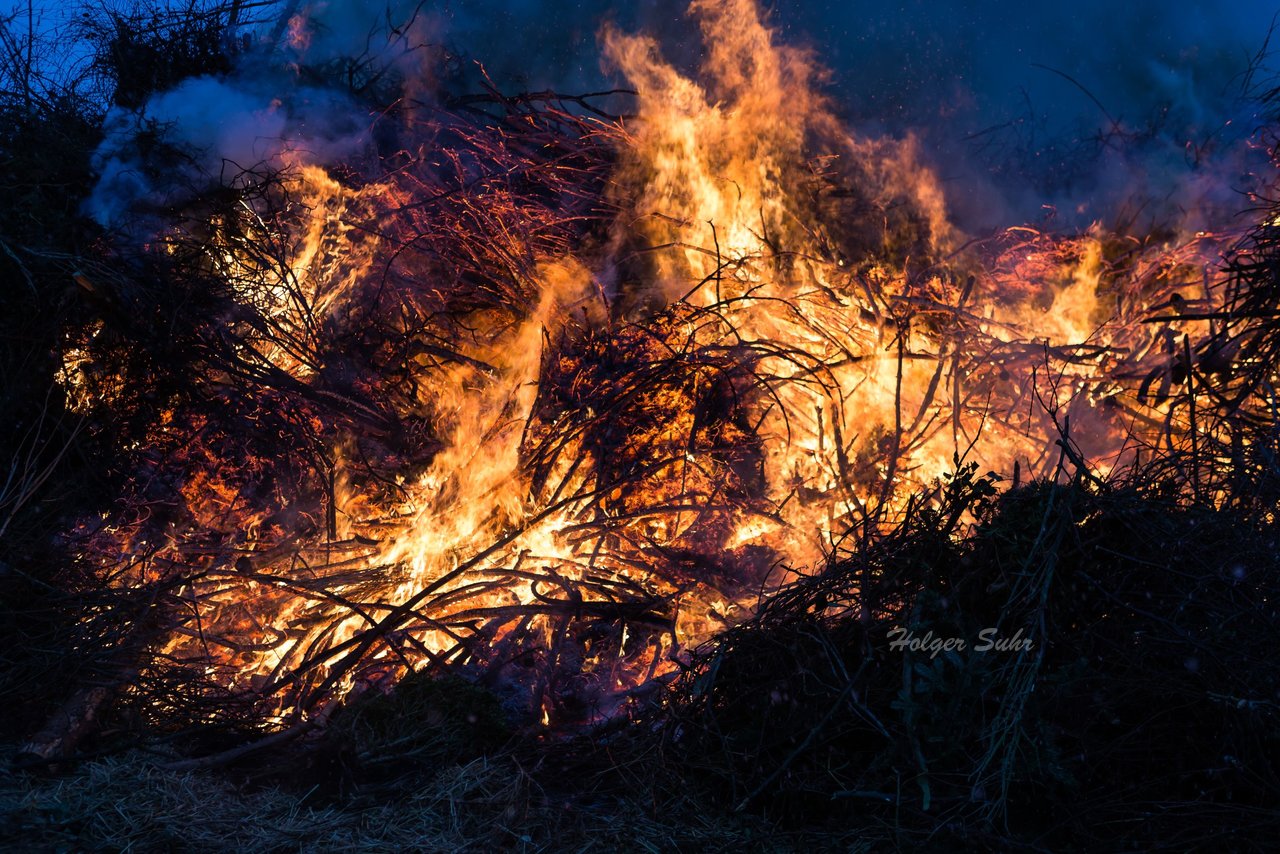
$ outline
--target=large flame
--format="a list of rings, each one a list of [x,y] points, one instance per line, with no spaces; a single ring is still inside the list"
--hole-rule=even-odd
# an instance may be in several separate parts
[[[207,264],[265,319],[235,347],[238,365],[312,400],[341,398],[350,419],[330,432],[328,504],[296,511],[327,522],[305,536],[256,505],[215,452],[199,445],[199,424],[169,425],[192,433],[187,526],[157,535],[138,524],[113,524],[96,547],[100,561],[130,565],[118,582],[139,583],[166,567],[197,567],[181,593],[191,610],[163,651],[169,659],[203,662],[211,681],[292,714],[418,665],[483,657],[495,672],[517,668],[536,652],[550,668],[529,668],[544,719],[576,692],[596,715],[609,713],[628,691],[674,667],[680,652],[746,614],[760,589],[819,566],[845,533],[890,524],[908,496],[970,459],[1002,473],[1053,476],[1063,431],[1104,469],[1124,464],[1126,455],[1189,428],[1169,405],[1181,327],[1141,322],[1182,293],[1212,303],[1217,285],[1213,263],[1227,235],[1145,242],[1096,229],[1066,238],[1023,227],[971,242],[950,224],[944,192],[911,139],[870,139],[843,128],[815,87],[823,76],[807,52],[779,44],[753,0],[695,0],[689,14],[700,23],[707,52],[696,79],[666,62],[656,40],[605,29],[604,56],[635,87],[637,114],[620,122],[574,119],[583,146],[604,146],[616,160],[607,187],[593,190],[561,160],[538,161],[542,170],[563,169],[564,221],[578,217],[576,191],[612,210],[607,239],[572,245],[493,177],[518,170],[516,144],[456,152],[465,130],[439,123],[422,142],[417,163],[357,188],[298,153],[291,154],[289,216],[216,231]],[[503,238],[463,260],[495,270],[491,281],[443,277],[450,258],[405,268],[419,234],[479,227]],[[421,445],[368,475],[363,437],[385,425],[424,425]],[[67,384],[82,397],[86,356],[77,348],[66,366]],[[394,351],[415,368],[392,383],[376,373]],[[198,547],[207,531],[226,531],[230,552]],[[364,334],[373,317],[388,318],[373,345]]]

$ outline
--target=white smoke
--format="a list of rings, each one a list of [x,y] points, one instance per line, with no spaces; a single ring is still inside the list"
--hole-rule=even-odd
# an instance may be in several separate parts
[[[286,19],[262,26],[248,36],[258,47],[242,55],[234,72],[222,77],[203,76],[186,79],[173,89],[155,95],[139,110],[112,107],[104,123],[104,138],[92,160],[100,179],[85,205],[86,213],[108,229],[130,222],[139,205],[154,205],[177,201],[182,194],[223,183],[247,171],[276,170],[291,162],[332,163],[344,160],[371,143],[369,131],[375,118],[345,91],[302,84],[299,65],[347,60],[367,78],[389,76],[417,95],[430,80],[430,63],[439,59],[430,49],[440,21],[414,4],[398,3],[378,11],[356,2],[322,2],[309,6],[281,6]],[[157,142],[183,153],[179,169],[157,169],[152,157]],[[288,35],[283,45],[268,44],[277,28]]]

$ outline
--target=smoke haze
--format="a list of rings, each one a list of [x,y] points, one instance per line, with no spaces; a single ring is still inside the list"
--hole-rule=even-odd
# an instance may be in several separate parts
[[[1009,0],[904,0],[890,4],[848,4],[834,0],[779,0],[769,19],[785,41],[810,47],[831,75],[826,89],[845,121],[867,135],[919,136],[923,151],[944,182],[957,224],[973,231],[1048,218],[1061,227],[1083,227],[1096,220],[1119,229],[1197,228],[1203,219],[1247,207],[1253,169],[1266,159],[1243,143],[1263,121],[1262,108],[1251,96],[1268,72],[1254,65],[1267,40],[1276,6],[1259,0],[1241,0],[1225,15],[1218,4],[1185,2],[1034,4]],[[315,63],[364,53],[414,83],[410,97],[429,98],[440,53],[447,49],[466,80],[478,62],[501,87],[510,91],[552,88],[568,93],[600,90],[623,82],[602,68],[597,37],[603,24],[654,34],[674,67],[693,70],[700,61],[701,43],[679,0],[664,0],[644,5],[534,0],[368,4],[340,0],[281,5],[280,19],[257,34],[259,43],[284,32],[285,58]],[[287,133],[326,145],[345,134],[332,128],[336,96],[307,91],[284,67],[267,69],[259,57],[235,79],[187,81],[178,92],[158,95],[142,115],[171,127],[172,141],[201,150],[206,174],[217,176],[228,159],[247,166],[276,156],[286,123],[314,125],[318,130]],[[154,189],[137,173],[130,145],[140,117],[115,111],[107,125],[113,131],[97,157],[104,183],[89,208],[104,225],[117,221],[134,197]],[[323,112],[305,105],[322,101]]]

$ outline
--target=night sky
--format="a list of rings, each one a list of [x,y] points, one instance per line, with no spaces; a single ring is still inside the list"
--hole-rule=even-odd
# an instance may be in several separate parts
[[[1114,117],[1135,119],[1164,102],[1175,101],[1196,119],[1217,108],[1250,57],[1262,47],[1279,5],[1269,0],[1236,0],[1230,3],[1091,0],[1044,4],[1015,0],[910,0],[892,3],[834,0],[778,0],[770,5],[773,22],[790,41],[809,44],[835,74],[833,90],[839,101],[862,120],[911,125],[956,115],[958,126],[977,131],[982,121],[1021,115],[1028,103],[1062,123],[1097,120],[1098,108],[1077,88],[1037,64],[1067,73],[1089,89]],[[697,33],[682,16],[685,0],[659,0],[642,4],[581,0],[438,1],[424,6],[442,17],[442,37],[502,73],[534,85],[587,83],[600,79],[594,38],[602,21],[658,32],[671,53],[697,55]],[[320,0],[310,5],[318,16],[333,19],[345,34],[361,35],[359,22],[377,18],[386,4],[351,0]],[[76,8],[73,4],[39,0],[34,4],[45,27],[51,27]],[[2,0],[0,9],[25,9],[26,2]],[[416,3],[394,0],[390,5],[408,8]]]
[[[1275,76],[1266,66],[1245,75],[1265,44],[1278,4],[1262,0],[1222,3],[1089,0],[1045,5],[1018,0],[910,0],[893,3],[847,3],[840,0],[776,0],[769,18],[787,42],[809,46],[832,75],[827,90],[846,123],[859,134],[916,135],[945,184],[959,224],[974,230],[1034,219],[1049,205],[1059,222],[1083,227],[1138,198],[1167,199],[1178,209],[1202,203],[1181,198],[1189,181],[1236,194],[1252,166],[1239,155],[1240,143],[1266,119],[1246,83],[1256,91]],[[508,90],[553,88],[576,93],[622,83],[601,70],[596,36],[605,21],[658,36],[669,59],[693,72],[702,49],[698,27],[685,16],[686,0],[634,4],[588,0],[441,1],[424,5],[438,39],[465,58],[479,61]],[[308,57],[360,51],[370,30],[387,19],[386,4],[322,0],[309,6],[316,38]],[[41,26],[51,29],[70,7],[45,0]],[[392,0],[391,19],[400,18],[417,5],[413,0]],[[266,97],[257,73],[248,76],[256,98]],[[1098,139],[1126,135],[1124,145]]]
[[[1051,5],[1012,0],[915,0],[893,3],[849,3],[838,0],[780,0],[770,5],[772,23],[790,43],[809,46],[832,75],[828,91],[849,126],[865,134],[917,134],[948,188],[960,224],[978,229],[1034,218],[1049,204],[1059,223],[1082,226],[1128,204],[1131,198],[1174,198],[1172,208],[1201,203],[1180,198],[1190,180],[1235,194],[1251,166],[1230,150],[1262,124],[1260,106],[1247,90],[1273,78],[1275,58],[1247,78],[1252,60],[1262,52],[1279,5],[1265,0],[1221,3],[1089,0]],[[685,0],[635,4],[525,1],[500,3],[442,3],[443,38],[510,86],[585,91],[613,83],[600,70],[595,34],[604,20],[658,35],[670,60],[693,70],[702,51],[697,27],[684,16]],[[1130,137],[1123,145],[1098,141],[1115,130]],[[1190,165],[1200,150],[1210,155]]]

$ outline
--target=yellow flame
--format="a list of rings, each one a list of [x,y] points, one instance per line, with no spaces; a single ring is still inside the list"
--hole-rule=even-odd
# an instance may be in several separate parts
[[[702,27],[707,53],[698,80],[679,73],[650,37],[603,31],[604,56],[638,92],[637,116],[614,130],[620,161],[609,193],[619,212],[606,253],[540,258],[530,307],[513,323],[510,312],[475,313],[452,361],[421,360],[412,415],[428,414],[440,446],[424,470],[399,474],[395,500],[380,496],[346,470],[349,447],[335,446],[339,540],[365,536],[348,557],[332,557],[333,544],[310,544],[303,552],[328,555],[306,574],[271,563],[277,584],[225,574],[193,588],[207,630],[174,636],[169,653],[205,655],[210,633],[242,639],[224,661],[234,687],[262,684],[318,647],[337,647],[430,588],[448,601],[396,648],[418,660],[451,650],[458,639],[445,620],[545,601],[541,584],[565,589],[602,570],[620,583],[640,578],[675,605],[672,634],[650,644],[623,620],[611,684],[631,685],[671,666],[661,659],[749,614],[755,584],[782,565],[801,570],[818,566],[843,533],[882,512],[889,521],[911,491],[943,475],[965,454],[1006,473],[1017,460],[1030,474],[1052,472],[1055,432],[1042,406],[1072,416],[1073,433],[1095,457],[1118,452],[1130,423],[1095,403],[1126,392],[1111,376],[1124,367],[1162,365],[1152,329],[1134,320],[1183,281],[1155,261],[1112,266],[1102,231],[1067,240],[1016,228],[999,237],[991,265],[950,256],[960,244],[938,178],[922,164],[917,141],[861,138],[841,126],[816,88],[823,75],[808,52],[779,44],[753,0],[695,0],[690,11]],[[538,412],[540,381],[564,343],[602,333],[621,338],[631,320],[653,320],[653,335],[631,347],[745,355],[759,383],[741,394],[752,437],[758,443],[760,486],[736,503],[716,497],[727,466],[695,450],[695,402],[717,375],[692,370],[687,396],[656,388],[645,400],[659,417],[629,439],[669,455],[633,461],[653,465],[640,499],[599,475],[614,452],[574,438],[535,481],[527,456],[531,431],[558,416]],[[287,335],[253,342],[258,358],[304,383],[324,368],[320,354],[287,345],[362,297],[361,281],[377,274],[378,241],[352,238],[351,213],[410,202],[391,183],[349,190],[316,165],[299,162],[293,188],[306,212],[283,238],[265,222],[222,244],[211,260],[230,281],[253,280],[252,299]],[[749,549],[764,555],[748,584],[647,575],[644,561],[685,548],[700,536],[707,548],[746,562]],[[325,571],[337,579],[354,567],[378,577],[377,607],[333,621],[318,617],[345,612],[304,585]],[[231,488],[209,477],[190,488],[219,496],[205,515],[237,513]],[[66,357],[68,390],[78,395],[82,357],[72,348]],[[551,640],[553,621],[538,617],[528,627]],[[1150,246],[1143,257],[1163,258],[1182,250]],[[337,592],[364,590],[358,580],[332,582]],[[607,533],[578,536],[589,520]],[[850,188],[850,200],[829,193],[836,185]],[[349,674],[335,692],[354,686]]]

